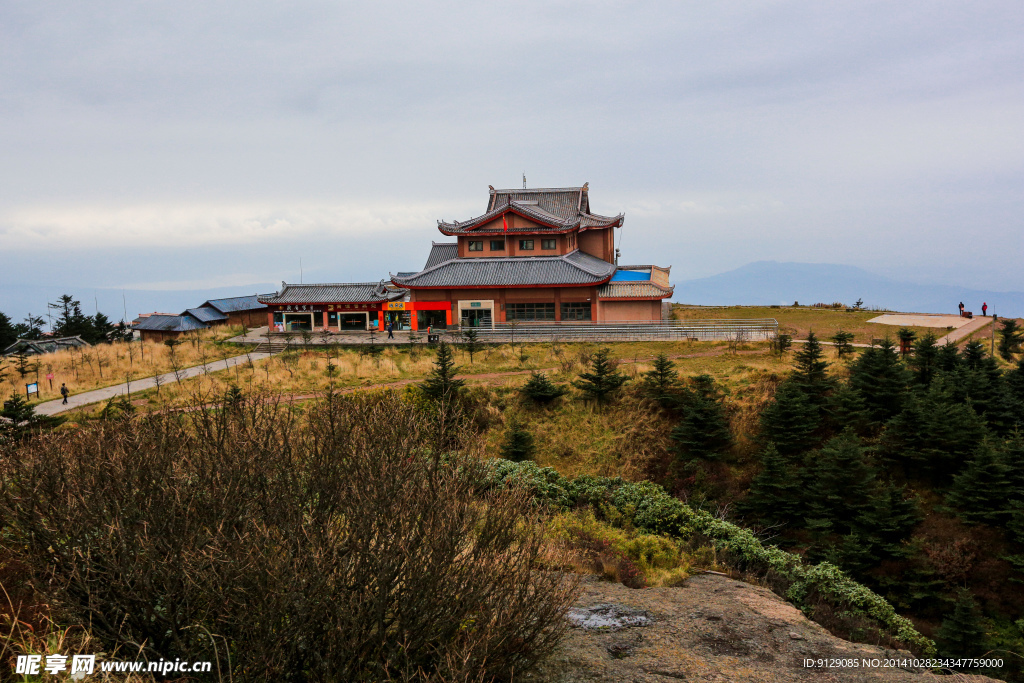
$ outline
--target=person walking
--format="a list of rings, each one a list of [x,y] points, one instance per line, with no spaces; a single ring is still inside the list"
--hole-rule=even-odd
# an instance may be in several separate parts
[[[63,398],[62,404],[68,404],[68,397],[70,393],[69,389],[67,388],[65,383],[62,383],[59,391]]]
[[[983,317],[987,315],[987,302],[983,302],[982,309]]]
[[[965,308],[963,303],[962,300],[959,304],[959,309],[960,317],[964,317],[964,308]]]
[[[386,328],[388,333],[388,339],[394,339],[393,332],[393,322],[389,321],[387,324]]]

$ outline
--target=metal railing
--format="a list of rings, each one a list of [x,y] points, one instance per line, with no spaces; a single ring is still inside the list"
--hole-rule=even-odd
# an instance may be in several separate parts
[[[495,323],[493,329],[489,327],[475,328],[481,341],[496,342],[541,341],[611,341],[680,340],[705,341],[763,341],[773,339],[778,333],[778,322],[774,319],[714,319],[654,322],[611,322],[595,323],[579,321],[567,322],[539,322]],[[457,334],[459,330],[448,329]]]

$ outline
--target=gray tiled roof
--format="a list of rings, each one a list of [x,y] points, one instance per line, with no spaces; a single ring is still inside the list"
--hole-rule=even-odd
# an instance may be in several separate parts
[[[425,270],[445,261],[458,257],[458,243],[440,243],[432,242],[432,248],[425,265],[423,269]]]
[[[208,326],[189,315],[180,315],[176,316],[164,315],[150,315],[134,325],[134,329],[138,330],[161,331],[171,331],[180,332],[207,328]]]
[[[202,322],[206,323],[227,321],[228,316],[213,308],[205,307],[193,308],[188,309],[180,315],[190,315]],[[264,309],[266,307],[261,304]]]
[[[202,306],[210,306],[223,313],[266,308],[267,307],[258,300],[258,295],[235,297],[206,301]]]
[[[662,298],[670,296],[673,292],[673,287],[666,288],[649,281],[624,281],[622,282],[610,282],[601,286],[598,290],[598,298],[603,299],[628,298]]]
[[[610,278],[615,271],[615,265],[577,250],[563,256],[494,258],[454,258],[425,270],[409,278],[392,277],[393,281],[402,286],[413,288],[428,287],[510,286],[519,285],[580,285],[597,284]]]
[[[296,284],[282,283],[282,290],[272,295],[260,295],[260,301],[269,304],[320,303],[373,302],[392,300],[404,296],[404,291],[389,292],[381,282],[362,283]]]
[[[588,188],[584,187],[560,188],[508,189],[491,190],[487,210],[488,212],[505,207],[511,202],[535,202],[539,209],[559,217],[563,220],[573,220],[581,213],[589,211]]]
[[[624,215],[609,217],[590,213],[588,187],[563,188],[495,190],[491,188],[487,210],[483,215],[464,221],[438,221],[439,230],[447,234],[464,234],[498,217],[510,209],[542,224],[549,229],[565,231],[576,228],[582,230],[598,227],[622,226]],[[519,228],[508,232],[535,232],[537,228]],[[487,232],[502,232],[504,228],[488,230]]]
[[[24,349],[27,355],[37,355],[77,347],[87,347],[92,346],[79,336],[57,338],[44,338],[35,340],[19,339],[3,350],[3,355],[12,355],[20,349]]]

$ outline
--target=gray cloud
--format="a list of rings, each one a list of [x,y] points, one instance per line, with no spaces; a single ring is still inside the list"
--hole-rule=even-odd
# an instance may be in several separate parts
[[[524,169],[532,186],[590,183],[595,210],[628,213],[622,245],[630,260],[671,264],[678,279],[706,276],[756,260],[842,262],[922,281],[954,282],[985,289],[1023,289],[1024,141],[1024,7],[1016,2],[911,2],[899,3],[728,2],[707,4],[611,2],[421,3],[92,3],[62,8],[28,3],[0,5],[0,254],[0,287],[22,281],[40,255],[62,264],[60,278],[80,287],[215,282],[267,272],[257,282],[277,281],[280,262],[305,254],[325,261],[325,279],[341,280],[418,265],[436,234],[433,218],[464,218],[483,209],[486,185],[516,185]],[[152,263],[142,279],[110,277],[126,260]],[[193,258],[159,258],[163,250]]]

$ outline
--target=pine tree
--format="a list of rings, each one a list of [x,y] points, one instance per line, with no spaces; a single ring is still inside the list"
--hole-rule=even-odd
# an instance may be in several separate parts
[[[981,613],[969,591],[961,588],[952,613],[945,618],[936,633],[940,656],[948,658],[968,658],[980,655],[985,651],[985,634]]]
[[[43,416],[36,414],[34,406],[28,404],[27,400],[20,393],[15,391],[10,398],[4,401],[0,415],[5,420],[0,420],[0,444],[6,436],[18,441],[44,429],[51,429],[64,422],[64,418],[56,416]]]
[[[91,329],[87,332],[88,336],[83,338],[91,343],[101,343],[109,341],[109,337],[116,329],[115,325],[102,312],[98,312],[90,319],[91,325]]]
[[[977,340],[970,340],[964,347],[960,355],[963,365],[972,370],[980,370],[986,357],[985,346],[983,343]]]
[[[780,453],[787,455],[801,453],[817,445],[820,440],[818,434],[821,424],[819,412],[796,383],[791,380],[784,382],[778,387],[774,399],[762,412],[760,417],[761,431],[761,439],[764,443],[773,442]]]
[[[948,342],[942,346],[938,347],[936,358],[937,369],[944,372],[949,372],[954,370],[961,365],[962,361],[957,344]]]
[[[1009,507],[1010,500],[1014,493],[1013,474],[1005,459],[1004,453],[997,449],[987,442],[983,442],[967,462],[963,470],[954,477],[952,486],[946,497],[946,501],[957,508],[959,516],[969,523],[985,523],[996,525],[1005,523],[1013,512]]]
[[[851,343],[854,339],[854,334],[842,330],[838,330],[830,339],[836,349],[838,357],[841,359],[854,353],[854,348]]]
[[[803,491],[803,485],[800,469],[789,459],[780,454],[774,443],[769,442],[762,452],[760,458],[761,469],[751,482],[749,493],[740,505],[741,510],[750,518],[764,525],[793,524],[800,510],[800,503]]]
[[[840,386],[829,396],[825,411],[828,434],[838,434],[845,429],[849,429],[860,435],[867,435],[870,431],[870,421],[866,405],[860,394],[845,384]]]
[[[867,349],[852,366],[849,383],[863,398],[870,418],[875,422],[882,423],[899,413],[907,391],[908,377],[891,340],[885,339],[878,346]]]
[[[574,386],[583,392],[585,398],[592,399],[600,403],[606,402],[629,378],[615,371],[612,361],[608,357],[609,351],[606,347],[595,352],[590,364],[592,372],[582,372],[578,374],[579,379],[572,382]]]
[[[818,526],[836,533],[845,534],[857,530],[859,518],[870,510],[876,472],[875,467],[869,461],[859,438],[849,432],[832,439],[819,451],[809,457],[811,465],[807,490],[807,519],[826,523]]]
[[[943,376],[951,392],[952,399],[959,403],[969,403],[994,431],[1002,435],[1008,434],[1021,419],[1019,405],[996,362],[993,358],[986,356],[979,359],[975,358]]]
[[[1000,328],[998,332],[1000,339],[998,349],[1002,358],[1006,360],[1012,360],[1013,355],[1021,352],[1021,345],[1024,340],[1024,332],[1019,327],[1016,319],[1003,319],[1000,324]]]
[[[17,341],[17,333],[14,326],[11,322],[11,318],[0,311],[0,353]]]
[[[899,353],[902,358],[906,358],[914,343],[917,335],[913,330],[903,327],[898,330],[897,335],[899,342]]]
[[[914,528],[923,518],[917,496],[908,496],[904,488],[891,484],[883,484],[878,486],[870,499],[870,506],[862,512],[856,523],[864,537],[864,541],[876,561],[898,557],[907,553],[903,542],[910,537]]]
[[[880,451],[887,459],[904,464],[910,477],[928,476],[936,484],[947,484],[987,433],[984,422],[969,405],[954,402],[944,377],[940,374],[926,391],[909,393],[902,412],[887,423],[880,439]]]
[[[824,352],[820,343],[811,330],[805,344],[794,356],[795,370],[792,376],[792,380],[805,394],[815,407],[824,406],[826,393],[832,388],[832,383],[827,374],[828,363],[824,359]]]
[[[463,344],[464,350],[470,354],[470,362],[473,363],[474,353],[481,349],[481,345],[479,341],[479,335],[476,328],[468,327],[462,331]]]
[[[682,419],[670,435],[676,445],[678,453],[686,459],[718,459],[732,444],[733,440],[722,401],[694,392],[692,397],[685,400]]]
[[[563,387],[558,386],[551,382],[547,375],[538,371],[534,371],[527,382],[520,390],[522,394],[536,403],[541,404],[547,404],[566,394],[567,390]]]
[[[665,353],[659,353],[653,362],[653,370],[643,373],[643,390],[648,397],[657,401],[664,407],[671,407],[674,402],[673,392],[678,386],[678,374],[675,368],[675,363],[669,359]]]
[[[916,383],[923,386],[928,386],[938,370],[938,362],[939,348],[936,343],[937,339],[933,333],[928,333],[914,343],[913,356],[909,359],[909,364],[913,371]]]
[[[466,381],[459,379],[454,379],[458,369],[455,365],[451,348],[446,342],[440,341],[437,348],[437,356],[433,369],[425,380],[420,385],[425,395],[434,400],[448,401],[456,398]]]
[[[1024,414],[1024,358],[1022,358],[1014,369],[1006,373],[1004,377],[1008,388],[1018,405],[1018,415]]]
[[[500,454],[503,459],[518,462],[531,459],[535,449],[533,436],[514,415],[509,421],[500,450]]]

